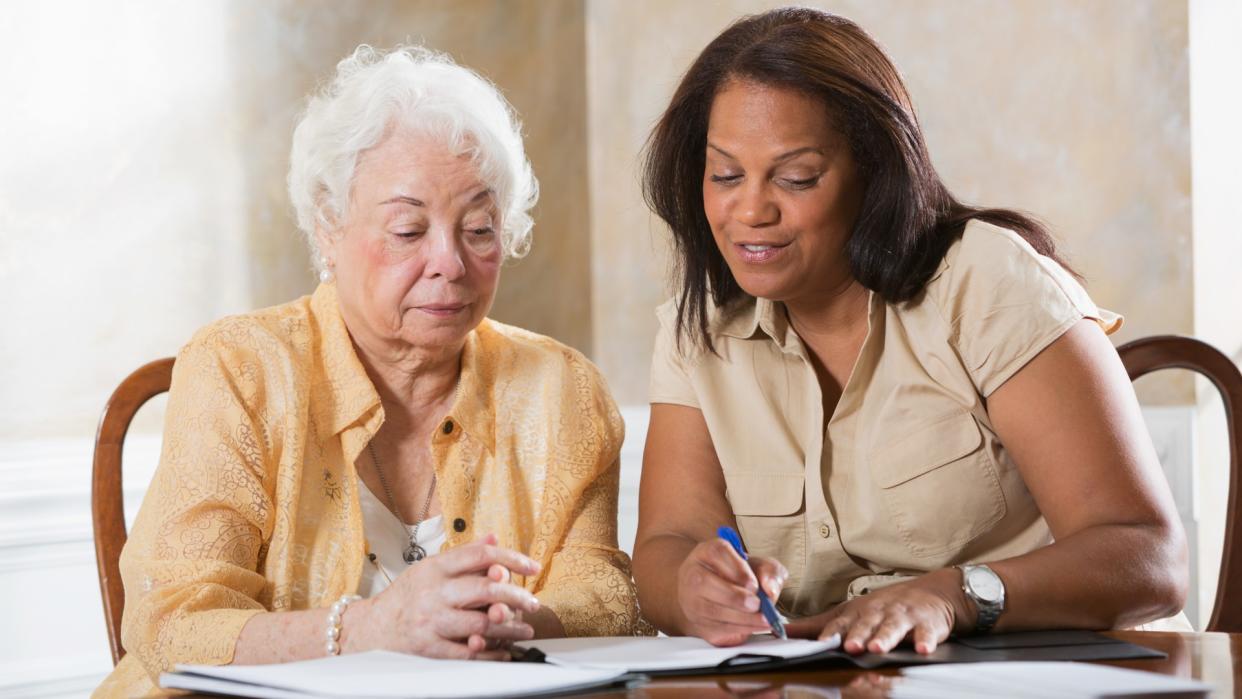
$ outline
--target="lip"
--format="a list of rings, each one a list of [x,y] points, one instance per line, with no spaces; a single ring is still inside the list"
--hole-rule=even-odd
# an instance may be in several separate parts
[[[450,317],[458,314],[465,310],[468,304],[426,304],[428,305],[416,306],[415,309],[421,312],[437,317]]]
[[[733,247],[738,258],[749,264],[762,264],[772,262],[781,256],[789,245],[789,243],[780,244],[760,241],[747,241],[734,243]],[[745,245],[764,245],[770,247],[761,251],[754,251],[747,249]]]

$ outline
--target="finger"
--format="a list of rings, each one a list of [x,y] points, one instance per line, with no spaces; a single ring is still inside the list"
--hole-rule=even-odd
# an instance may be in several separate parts
[[[882,615],[875,613],[869,613],[854,619],[842,635],[842,647],[847,653],[858,654],[865,651],[867,642],[871,637],[874,631],[882,621]]]
[[[523,575],[536,575],[541,568],[536,561],[518,552],[489,543],[485,540],[452,549],[435,557],[441,570],[451,577],[471,573],[481,573],[489,570],[492,565],[500,564],[511,572]]]
[[[844,636],[856,619],[853,610],[847,608],[834,612],[819,631],[817,637],[821,641],[827,641],[835,637],[838,647],[842,647],[844,643]]]
[[[935,651],[939,643],[945,640],[948,636],[949,630],[945,625],[937,623],[920,623],[913,628],[912,636],[916,652],[926,655]]]
[[[700,565],[712,571],[729,582],[752,591],[757,590],[757,581],[750,567],[733,548],[730,544],[722,539],[714,539],[694,549],[698,554],[697,561]]]
[[[470,649],[466,643],[460,643],[441,638],[433,642],[420,652],[424,657],[442,659],[467,660],[475,657],[478,653]]]
[[[486,638],[480,635],[470,635],[467,640],[466,644],[472,653],[476,654],[487,650],[487,642]]]
[[[484,634],[485,639],[489,641],[498,641],[506,643],[530,640],[534,638],[534,630],[529,624],[518,621],[499,624],[490,624]]]
[[[744,612],[728,606],[721,605],[709,599],[700,598],[692,603],[692,609],[688,610],[692,621],[702,627],[707,625],[725,627],[731,627],[730,631],[734,633],[741,632],[749,633],[765,631],[770,627],[759,612]]]
[[[459,577],[450,581],[442,587],[442,594],[448,605],[461,609],[472,609],[485,608],[495,603],[506,604],[511,608],[533,613],[539,609],[538,599],[527,590],[512,584],[495,582],[485,578],[473,577]]]
[[[511,581],[511,576],[509,570],[503,566],[498,564],[494,564],[488,568],[487,577],[497,582],[506,583]]]
[[[867,650],[872,653],[886,653],[902,641],[914,626],[913,620],[907,614],[890,614],[875,630],[866,644]]]
[[[508,648],[500,648],[485,651],[478,653],[473,657],[477,660],[506,662],[510,661],[512,657]]]
[[[489,621],[494,624],[501,624],[510,622],[515,620],[518,616],[508,605],[500,603],[496,603],[489,606],[487,610]]]
[[[760,585],[773,601],[777,599],[788,577],[788,572],[780,562],[774,559],[763,557],[752,556],[749,560],[749,564]]]
[[[746,614],[757,613],[760,608],[760,601],[755,591],[741,587],[719,578],[707,571],[701,571],[700,575],[690,575],[689,581],[697,597],[711,601],[718,605]]]
[[[457,642],[464,642],[473,636],[483,637],[491,624],[486,615],[480,611],[451,609],[444,610],[433,618],[432,627],[440,638]]]

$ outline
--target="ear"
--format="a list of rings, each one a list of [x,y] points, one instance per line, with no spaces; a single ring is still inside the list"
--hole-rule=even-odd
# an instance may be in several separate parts
[[[325,223],[321,222],[316,225],[315,236],[319,252],[329,267],[334,264],[337,256],[337,247],[344,233],[335,220],[330,220]]]

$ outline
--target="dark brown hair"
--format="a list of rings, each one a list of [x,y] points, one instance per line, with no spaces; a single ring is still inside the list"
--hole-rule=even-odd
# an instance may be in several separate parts
[[[845,250],[853,276],[891,304],[917,297],[969,219],[979,219],[1017,232],[1038,252],[1064,265],[1045,226],[1018,211],[969,207],[951,195],[934,169],[908,93],[896,69],[879,45],[854,22],[825,12],[802,8],[785,8],[743,18],[731,25],[705,48],[686,73],[647,142],[644,152],[643,192],[649,207],[671,227],[676,255],[678,343],[693,331],[695,339],[714,351],[708,331],[707,298],[720,308],[744,295],[716,245],[704,211],[702,186],[709,112],[716,93],[728,80],[744,80],[796,90],[822,100],[827,108],[826,115],[846,136],[863,182],[862,204]]]

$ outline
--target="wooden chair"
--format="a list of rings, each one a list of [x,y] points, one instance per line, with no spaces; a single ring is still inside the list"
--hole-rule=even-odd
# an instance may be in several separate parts
[[[151,398],[167,391],[170,386],[174,358],[165,358],[148,363],[132,373],[119,385],[107,403],[100,421],[95,442],[92,482],[92,514],[98,574],[112,658],[115,665],[126,654],[121,642],[120,628],[124,604],[124,592],[119,569],[119,555],[127,539],[122,484],[122,456],[124,439],[135,413]]]
[[[1157,370],[1174,368],[1187,369],[1200,373],[1212,382],[1221,394],[1224,403],[1230,450],[1230,472],[1223,549],[1215,603],[1206,631],[1242,633],[1242,533],[1239,529],[1242,481],[1239,459],[1242,446],[1242,373],[1228,357],[1207,343],[1188,337],[1166,335],[1139,339],[1120,346],[1118,351],[1131,380]]]

